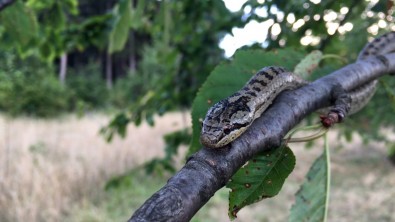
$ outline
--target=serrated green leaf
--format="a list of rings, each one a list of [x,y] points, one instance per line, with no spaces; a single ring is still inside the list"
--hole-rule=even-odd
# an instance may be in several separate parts
[[[328,205],[330,182],[329,149],[327,143],[327,138],[325,144],[326,147],[322,155],[318,158],[316,160],[310,169],[306,177],[306,180],[296,195],[296,203],[292,206],[289,221],[292,222],[308,221],[311,222],[319,222],[326,221]]]
[[[146,1],[138,1],[137,4],[138,5],[134,8],[132,5],[132,17],[131,21],[130,26],[132,29],[136,29],[140,28],[143,24],[145,22],[146,18],[144,15],[144,9],[147,3]]]
[[[109,125],[102,128],[101,127],[100,133],[105,137],[108,142],[111,142],[112,139],[115,133],[116,133],[119,135],[123,138],[125,137],[127,129],[127,126],[130,121],[130,119],[127,115],[126,113],[122,112],[123,113],[118,113],[111,121]]]
[[[263,50],[240,50],[236,52],[234,60],[230,63],[223,63],[217,66],[210,75],[200,89],[196,96],[192,106],[193,137],[191,143],[189,151],[190,154],[199,150],[201,146],[199,141],[201,126],[201,122],[205,116],[208,108],[220,100],[229,96],[243,87],[244,84],[259,70],[267,66],[282,66],[289,70],[293,70],[293,67],[299,62],[303,55],[300,51],[289,49],[283,49],[275,51],[267,52]]]
[[[64,3],[65,5],[68,9],[71,14],[76,15],[80,12],[79,11],[78,7],[79,3],[78,0],[66,0],[68,1],[63,1],[63,5]]]
[[[269,198],[278,194],[282,187],[285,180],[293,170],[295,166],[295,157],[290,148],[286,146],[283,146],[260,154],[256,156],[245,165],[235,174],[227,185],[227,187],[231,189],[229,196],[229,208],[228,213],[230,218],[233,219],[236,217],[239,210],[246,206],[261,200],[264,198]]]
[[[294,72],[296,74],[305,79],[308,79],[312,72],[318,67],[319,63],[322,59],[323,55],[321,51],[317,50],[315,50],[310,53],[303,59],[299,62],[299,64],[295,67]]]
[[[4,26],[6,31],[15,42],[22,47],[28,44],[31,40],[37,36],[37,22],[35,17],[32,11],[24,5],[21,1],[18,1],[3,11],[0,15],[0,24]]]
[[[386,92],[390,100],[390,104],[393,110],[395,110],[395,93],[391,87],[384,81],[380,81],[381,84],[383,85]]]
[[[132,19],[131,2],[130,0],[121,0],[117,6],[115,6],[114,13],[116,17],[115,20],[113,27],[114,27],[110,34],[109,43],[109,47],[108,49],[109,53],[113,53],[113,52],[122,50],[124,47],[128,38],[130,25]]]
[[[49,9],[48,12],[45,13],[46,21],[46,25],[52,28],[54,32],[60,32],[64,30],[67,24],[66,21],[67,20],[66,15],[63,8],[62,9],[62,4],[59,2],[55,2],[55,3],[52,8]]]

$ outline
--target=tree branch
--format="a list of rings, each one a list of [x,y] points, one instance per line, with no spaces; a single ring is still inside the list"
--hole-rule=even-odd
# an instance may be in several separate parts
[[[0,11],[4,10],[7,6],[9,6],[15,2],[15,0],[0,0]]]
[[[145,202],[128,221],[189,221],[193,216],[214,194],[218,190],[226,184],[234,173],[247,161],[259,152],[272,148],[279,147],[285,134],[309,114],[320,108],[328,106],[334,91],[340,85],[344,90],[349,90],[390,72],[395,72],[395,53],[379,56],[346,66],[303,87],[293,91],[287,91],[281,94],[270,108],[258,119],[252,125],[245,133],[228,146],[218,149],[208,149],[204,148],[190,157],[183,168],[169,180],[167,184]]]

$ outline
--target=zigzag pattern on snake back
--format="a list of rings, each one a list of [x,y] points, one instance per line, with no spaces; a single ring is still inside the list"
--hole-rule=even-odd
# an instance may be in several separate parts
[[[203,145],[209,148],[218,148],[226,145],[240,136],[252,123],[257,118],[269,107],[278,94],[285,90],[290,90],[298,88],[309,83],[300,77],[280,67],[271,66],[264,68],[257,73],[248,81],[244,87],[232,95],[218,102],[210,108],[203,122],[200,140]],[[395,51],[395,32],[390,32],[374,40],[366,45],[359,55],[358,60],[362,60],[370,57]],[[351,100],[351,107],[349,114],[355,113],[367,104],[376,91],[377,79],[349,92]]]

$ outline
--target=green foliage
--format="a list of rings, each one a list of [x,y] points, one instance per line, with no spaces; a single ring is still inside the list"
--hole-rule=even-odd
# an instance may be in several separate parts
[[[295,222],[304,221],[308,221],[317,222],[326,221],[329,201],[330,177],[330,170],[329,147],[326,141],[325,149],[323,153],[314,163],[306,176],[306,180],[296,195],[296,203],[292,206],[289,221]]]
[[[2,65],[0,71],[0,109],[12,115],[17,115],[21,114],[44,117],[54,116],[68,109],[69,94],[65,88],[61,86],[59,82],[52,73],[54,72],[51,67],[38,62],[33,59],[29,65],[22,65],[28,60],[18,61],[13,54],[5,53],[1,55]]]
[[[35,10],[46,10],[46,9],[54,7],[54,6],[57,7],[57,5],[61,5],[62,7],[63,8],[64,8],[71,12],[70,13],[75,15],[76,14],[78,13],[78,0],[65,0],[58,2],[60,1],[54,0],[27,0],[26,3],[27,6],[30,7]]]
[[[97,47],[99,50],[103,50],[105,48],[108,41],[108,33],[107,33],[111,26],[110,23],[113,15],[108,14],[93,16],[86,18],[83,22],[73,23],[69,24],[68,30],[65,30],[65,43],[66,49],[71,50],[75,48],[82,51],[91,46]]]
[[[73,101],[71,101],[74,109],[75,109],[79,101],[83,103],[86,107],[97,108],[104,107],[109,100],[109,93],[104,80],[101,77],[100,72],[100,68],[98,64],[90,63],[83,67],[75,70],[71,70],[66,80],[67,87],[70,92],[73,96]]]
[[[104,80],[100,77],[99,68],[96,64],[90,64],[82,69],[74,70],[70,70],[66,86],[61,85],[54,72],[54,68],[50,65],[43,63],[33,56],[22,60],[13,52],[2,52],[0,56],[0,109],[5,112],[13,116],[22,115],[26,115],[40,117],[55,117],[68,111],[82,111],[79,109],[94,108],[103,108],[109,103],[108,92]]]
[[[153,124],[153,114],[161,114],[178,108],[189,107],[197,90],[213,68],[222,58],[222,50],[219,49],[218,42],[222,36],[223,31],[229,32],[233,26],[241,23],[236,15],[229,13],[222,1],[154,1],[150,2],[138,1],[138,5],[132,7],[132,20],[130,24],[132,29],[128,43],[136,49],[131,52],[142,58],[137,68],[136,77],[141,78],[150,77],[143,85],[150,85],[150,89],[133,92],[132,96],[138,97],[130,104],[128,114],[130,122],[138,125],[143,121]],[[135,41],[141,35],[145,36],[143,43],[149,43],[144,45]],[[117,132],[116,128],[108,131]]]
[[[237,52],[232,62],[227,64],[222,64],[216,67],[201,88],[198,93],[192,105],[192,114],[193,134],[189,152],[192,153],[200,149],[201,146],[199,141],[201,126],[201,122],[204,118],[207,112],[208,108],[220,100],[229,96],[241,88],[257,71],[266,66],[282,66],[289,70],[293,70],[293,68],[302,58],[302,53],[291,49],[283,49],[275,51],[267,52],[261,50],[245,50]]]
[[[13,73],[9,73],[1,72],[0,81],[1,82],[0,87],[1,94],[0,95],[1,100],[0,105],[1,109],[13,115],[23,114],[46,117],[58,115],[60,110],[67,110],[67,105],[68,96],[65,89],[61,87],[57,79],[53,77],[46,77],[47,72],[43,72],[39,71],[33,74],[26,75],[17,71]]]
[[[142,93],[145,88],[146,84],[144,84],[144,79],[145,79],[142,75],[136,74],[129,74],[129,75],[123,78],[116,81],[110,93],[110,103],[117,108],[121,109],[127,109],[132,103],[138,99],[139,93]]]
[[[229,217],[233,219],[238,216],[236,215],[243,207],[259,201],[263,199],[272,197],[278,194],[282,187],[286,179],[293,170],[295,166],[295,157],[290,148],[286,146],[283,146],[260,154],[254,157],[249,161],[235,174],[227,185],[231,190],[229,194]]]
[[[171,96],[168,92],[168,84],[174,82],[173,75],[163,75],[169,73],[175,73],[175,68],[177,65],[178,59],[178,55],[176,51],[169,52],[169,50],[173,50],[163,45],[154,45],[151,47],[146,47],[143,49],[145,53],[140,63],[141,65],[135,73],[130,73],[126,80],[119,81],[115,84],[114,91],[111,98],[112,103],[121,108],[129,107],[128,112],[124,111],[117,116],[121,115],[127,118],[127,121],[120,122],[125,125],[117,125],[113,123],[121,123],[117,121],[113,121],[101,132],[105,132],[106,138],[112,138],[114,134],[124,131],[117,128],[121,128],[126,129],[127,124],[132,122],[136,125],[140,125],[142,121],[146,121],[149,125],[154,125],[153,116],[157,114],[161,115],[170,110],[174,110],[176,108],[174,102],[170,97]],[[165,57],[162,55],[168,55]],[[124,134],[119,135],[124,136]]]
[[[0,29],[4,27],[4,31],[0,38],[1,42],[0,46],[9,49],[17,48],[20,55],[25,56],[29,55],[40,56],[41,60],[52,61],[66,52],[71,51],[76,49],[83,50],[92,45],[102,49],[107,42],[108,34],[111,26],[109,21],[112,15],[108,14],[93,16],[87,18],[79,17],[79,7],[78,0],[47,0],[43,1],[37,0],[29,0],[25,1],[18,1],[0,14]]]
[[[103,131],[109,140],[116,133],[125,136],[128,123],[140,124],[143,120],[154,125],[153,116],[171,110],[190,107],[192,100],[193,132],[190,153],[199,150],[200,122],[204,117],[209,106],[238,90],[255,72],[265,66],[272,65],[286,66],[290,71],[301,58],[302,54],[288,48],[318,49],[325,53],[332,53],[346,57],[349,62],[354,59],[369,37],[376,33],[366,31],[368,27],[377,23],[385,15],[391,21],[385,1],[372,2],[351,0],[341,1],[321,1],[320,5],[307,1],[266,1],[262,4],[255,0],[247,1],[240,12],[230,13],[225,7],[223,1],[136,1],[120,0],[109,14],[111,3],[107,3],[107,10],[99,12],[96,7],[90,12],[79,16],[79,9],[97,4],[101,1],[55,0],[26,0],[19,1],[0,13],[0,49],[17,49],[22,56],[32,55],[51,62],[64,53],[87,50],[90,57],[100,57],[105,48],[111,53],[117,51],[117,55],[125,61],[133,60],[137,68],[124,78],[120,76],[109,96],[98,74],[98,69],[89,68],[68,72],[67,85],[61,86],[56,80],[53,67],[30,60],[18,61],[11,55],[6,55],[0,62],[6,65],[0,65],[0,108],[15,115],[21,113],[29,115],[44,116],[55,115],[65,110],[76,109],[81,106],[102,107],[109,103],[123,109]],[[372,139],[390,141],[378,130],[382,125],[393,126],[395,122],[393,116],[394,106],[388,105],[388,98],[392,101],[395,94],[391,88],[395,83],[395,78],[385,77],[376,95],[364,110],[345,121],[341,130],[346,138],[351,139],[352,131],[359,131],[366,142]],[[254,20],[258,22],[270,21],[281,26],[281,32],[277,35],[273,34],[274,28],[269,28],[265,45],[269,49],[279,48],[284,44],[287,49],[266,53],[262,51],[239,52],[231,63],[225,63],[215,69],[204,84],[194,100],[195,94],[210,72],[222,59],[222,51],[218,46],[219,40],[234,27],[241,27]],[[165,138],[167,145],[165,158],[152,161],[152,169],[162,168],[174,170],[171,157],[177,152],[178,145],[188,141],[189,133],[179,132]],[[329,22],[342,26],[350,21],[353,25],[353,30],[343,33],[338,28],[333,35],[328,33],[328,21],[323,19],[323,15],[330,11],[339,13],[333,21]],[[315,71],[313,75],[327,73],[337,67],[338,63],[325,60],[324,66]],[[310,36],[319,38],[318,44],[301,45],[301,38]],[[303,20],[304,24],[298,28],[286,18],[290,15],[295,16],[295,20]],[[308,73],[312,65],[317,65],[318,60],[301,68],[296,68],[297,72]],[[260,16],[257,12],[266,10],[268,16]],[[343,7],[348,8],[348,12],[339,14]],[[374,16],[365,16],[371,9]],[[388,27],[379,29],[379,33],[385,31]],[[320,15],[320,19],[314,19],[315,15]],[[79,6],[79,2],[86,5]]]
[[[7,47],[7,45],[16,45],[12,43],[17,42],[19,51],[22,51],[22,48],[27,48],[31,43],[33,39],[37,37],[37,33],[38,25],[35,17],[32,11],[28,8],[20,1],[16,1],[13,5],[10,6],[0,14],[0,25],[4,25],[5,31],[2,37],[3,45]],[[5,41],[8,44],[4,44]]]
[[[45,143],[41,141],[38,142],[29,146],[29,152],[35,155],[42,155],[44,156],[48,154],[49,153],[49,149]]]
[[[338,1],[321,1],[318,5],[308,1],[266,1],[262,4],[254,0],[248,0],[243,6],[240,12],[244,10],[250,11],[250,13],[244,13],[243,17],[246,23],[254,20],[258,22],[266,21],[272,18],[273,24],[278,24],[281,29],[281,33],[277,35],[273,35],[273,29],[269,28],[268,38],[264,41],[268,49],[279,48],[284,42],[284,47],[291,47],[306,48],[310,51],[316,49],[320,50],[325,54],[332,54],[343,57],[347,63],[354,62],[359,53],[367,42],[369,37],[376,37],[391,30],[393,15],[388,14],[389,6],[386,1],[358,1],[354,0]],[[357,132],[362,136],[365,142],[373,140],[386,140],[386,135],[382,135],[379,129],[382,125],[391,126],[395,126],[395,118],[391,117],[393,113],[393,109],[392,105],[388,105],[388,96],[385,87],[379,86],[376,94],[365,108],[345,121],[341,129],[342,135],[346,135],[349,140],[352,132]],[[302,44],[301,41],[304,37],[312,37],[320,39],[317,43]],[[323,15],[330,12],[336,13],[336,17],[331,20],[323,19]],[[384,77],[384,82],[391,86],[395,85],[395,78]],[[330,23],[335,23],[340,25],[330,35],[328,27]],[[325,60],[325,65],[324,69],[331,70],[326,66],[338,67],[338,61],[335,65],[332,61]],[[353,25],[351,31],[344,31],[341,27],[348,23]],[[266,9],[267,16],[258,16],[258,9]],[[299,28],[295,28],[295,22],[299,20],[304,22]],[[382,26],[377,25],[380,20],[386,21],[388,25]],[[288,16],[294,16],[294,21],[288,20]],[[370,27],[377,27],[378,31],[373,31]],[[341,12],[342,8],[347,8],[347,12]],[[320,15],[319,19],[314,19],[315,15]],[[330,72],[320,72],[327,75]]]
[[[129,76],[127,76],[122,80],[116,81],[111,91],[109,97],[110,102],[111,100],[111,104],[120,109],[126,109],[131,102],[132,104],[132,99],[133,95],[132,91],[135,87],[135,85],[137,85],[136,87],[142,86],[143,85],[139,82],[140,78],[135,79]]]
[[[127,125],[129,123],[130,119],[125,112],[121,112],[116,115],[106,127],[101,128],[100,132],[105,138],[108,142],[112,141],[114,134],[116,133],[122,137],[125,137],[126,133]]]
[[[41,38],[38,41],[38,47],[41,57],[46,60],[51,61],[58,57],[75,46],[71,44],[70,38],[67,32],[69,28],[69,16],[78,14],[78,0],[68,0],[64,1],[50,0],[45,5],[38,1],[33,0],[27,3],[31,8],[35,9],[36,16],[41,17],[41,25],[39,32]]]
[[[165,144],[165,157],[161,158],[155,158],[144,165],[148,174],[156,173],[163,174],[163,171],[167,171],[171,173],[175,173],[176,171],[173,157],[174,158],[178,152],[178,148],[182,145],[188,145],[191,139],[191,135],[190,130],[187,128],[174,132],[170,133],[164,136]]]
[[[118,4],[114,9],[114,13],[115,17],[113,27],[114,27],[110,34],[109,41],[109,45],[108,52],[111,53],[122,50],[128,38],[130,25],[132,21],[131,1],[129,0],[120,0]]]
[[[151,194],[157,190],[166,183],[165,178],[159,176],[149,175],[145,174],[143,169],[138,167],[123,175],[115,177],[109,180],[106,184],[104,188],[107,194],[107,199],[101,204],[103,209],[108,215],[109,221],[113,220],[118,221],[125,220],[125,217],[129,217],[130,212],[135,211]],[[120,218],[116,219],[113,218]]]
[[[323,56],[322,52],[318,50],[315,50],[311,52],[301,61],[295,66],[294,71],[295,74],[298,75],[304,79],[308,79],[311,75],[313,71],[315,71],[319,64]]]

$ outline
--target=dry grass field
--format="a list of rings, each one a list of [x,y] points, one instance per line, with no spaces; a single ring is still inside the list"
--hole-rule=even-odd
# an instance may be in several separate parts
[[[188,114],[171,113],[157,120],[157,125],[153,128],[143,124],[140,128],[129,126],[127,139],[116,139],[108,145],[98,133],[99,129],[107,123],[110,118],[100,114],[89,114],[80,119],[70,116],[54,120],[39,120],[26,118],[10,119],[0,116],[0,221],[9,222],[29,221],[34,222],[45,221],[114,221],[105,216],[109,208],[101,208],[103,202],[110,201],[103,188],[106,182],[113,177],[127,172],[151,158],[163,155],[163,145],[162,135],[190,124]],[[336,133],[331,133],[332,181],[329,221],[395,221],[395,169],[386,158],[386,148],[380,143],[365,145],[355,136],[354,143],[341,146]],[[241,211],[236,221],[286,221],[290,207],[294,200],[293,196],[302,182],[307,171],[316,157],[323,151],[318,142],[314,148],[307,149],[300,145],[291,146],[295,153],[297,160],[296,169],[287,180],[283,189],[277,197],[253,205]],[[228,221],[226,213],[227,205],[226,189],[221,189],[198,214],[192,221]],[[135,204],[123,206],[126,210],[119,213],[125,221],[134,209],[154,192],[161,183],[165,183],[166,178],[160,178],[156,187],[149,190],[153,179],[143,176],[138,187],[133,187]],[[80,216],[86,210],[96,217]],[[113,207],[117,208],[118,201]]]
[[[8,119],[1,117],[0,124],[0,221],[61,221],[64,216],[70,213],[72,209],[88,199],[95,198],[102,192],[105,182],[115,175],[119,175],[144,162],[154,157],[163,155],[163,145],[162,137],[165,133],[184,127],[185,121],[180,114],[170,114],[159,120],[154,129],[144,124],[138,129],[131,125],[128,129],[128,136],[125,140],[117,138],[110,144],[106,143],[104,139],[98,133],[101,127],[108,123],[109,117],[95,114],[88,115],[81,119],[71,116],[55,120],[40,120],[24,118]]]

